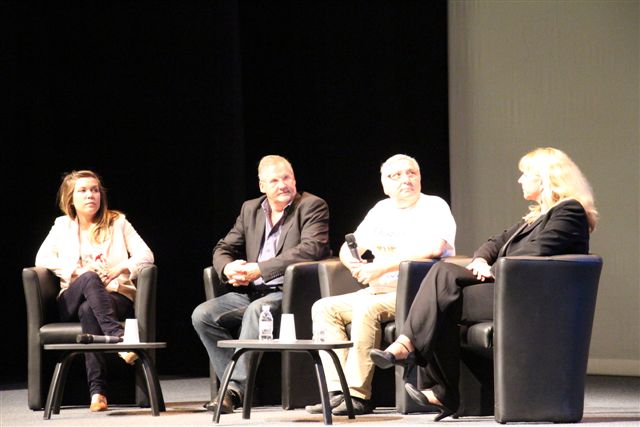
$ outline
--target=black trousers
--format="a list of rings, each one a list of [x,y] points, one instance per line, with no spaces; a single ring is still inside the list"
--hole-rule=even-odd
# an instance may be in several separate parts
[[[431,268],[423,280],[400,333],[410,338],[415,348],[417,364],[427,367],[428,382],[438,399],[456,407],[459,403],[459,394],[458,390],[460,355],[459,326],[462,310],[462,287],[481,283],[471,272],[462,266],[445,262],[440,262]]]
[[[61,321],[80,321],[83,333],[98,335],[122,336],[124,332],[123,328],[118,321],[134,317],[133,302],[126,297],[116,292],[108,292],[97,274],[92,272],[86,272],[77,278],[58,298],[58,307]],[[89,352],[84,355],[90,395],[97,393],[107,395],[105,354],[101,352]]]

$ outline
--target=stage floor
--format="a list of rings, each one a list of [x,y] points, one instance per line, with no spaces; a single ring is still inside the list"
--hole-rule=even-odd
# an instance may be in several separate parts
[[[52,416],[51,420],[43,420],[43,411],[30,411],[27,406],[27,390],[20,385],[3,384],[0,393],[0,427],[31,426],[89,426],[93,427],[184,426],[212,426],[212,412],[207,412],[201,407],[209,397],[208,378],[172,378],[160,377],[167,410],[158,417],[153,417],[149,408],[142,409],[133,407],[111,407],[108,412],[92,413],[85,407],[63,407],[60,414]],[[587,380],[584,417],[582,422],[599,426],[640,426],[640,377],[628,377],[590,376]],[[241,411],[221,416],[220,426],[243,425],[292,426],[311,425],[323,426],[322,415],[307,414],[303,409],[287,411],[277,406],[257,406],[252,409],[251,420],[243,420]],[[380,426],[420,426],[433,423],[433,413],[403,415],[396,413],[393,408],[377,408],[373,414],[360,416],[353,420],[343,417],[333,416],[334,425],[355,424],[359,426],[375,425]],[[459,424],[465,427],[488,426],[499,425],[490,417],[465,417],[458,420],[448,419],[438,423]]]

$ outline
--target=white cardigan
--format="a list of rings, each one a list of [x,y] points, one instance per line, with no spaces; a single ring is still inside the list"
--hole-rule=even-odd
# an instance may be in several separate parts
[[[135,282],[140,268],[154,262],[154,257],[152,252],[130,223],[126,219],[124,215],[120,215],[114,222],[109,231],[109,236],[104,243],[100,244],[103,248],[108,268],[115,266],[127,267],[130,273],[124,273],[109,283],[106,287],[108,291],[120,293],[134,301],[136,291]],[[60,278],[61,292],[68,288],[73,272],[80,267],[80,247],[78,222],[65,215],[57,218],[49,233],[37,253],[35,265],[49,269]]]

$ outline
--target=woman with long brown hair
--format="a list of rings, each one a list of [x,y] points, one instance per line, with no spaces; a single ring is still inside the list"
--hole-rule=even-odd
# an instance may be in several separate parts
[[[57,299],[61,321],[80,321],[83,334],[121,336],[125,333],[119,321],[134,317],[133,301],[136,293],[135,284],[138,272],[142,266],[154,263],[152,252],[122,213],[108,208],[106,192],[97,174],[88,170],[70,172],[64,176],[58,192],[59,206],[64,215],[57,218],[36,256],[36,265],[49,269],[60,278],[61,289]],[[107,385],[105,379],[105,356],[101,353],[85,353],[85,361],[91,400],[90,411],[103,411],[107,409]],[[135,361],[135,353],[121,353],[127,364]]]

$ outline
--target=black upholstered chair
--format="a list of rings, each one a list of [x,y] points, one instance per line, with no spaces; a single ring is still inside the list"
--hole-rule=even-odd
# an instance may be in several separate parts
[[[398,330],[406,318],[408,312],[422,279],[435,263],[436,259],[414,263],[404,262],[400,265],[396,302],[396,319],[382,325],[382,339],[381,348],[385,348],[396,339]],[[376,406],[395,406],[398,412],[407,413],[423,410],[409,398],[404,388],[403,376],[404,372],[402,367],[396,367],[395,371],[375,369],[372,387],[372,400]],[[339,295],[356,291],[363,288],[351,275],[347,268],[337,259],[319,261],[318,270],[321,297]],[[308,395],[300,394],[297,398],[303,402],[311,403]],[[416,369],[413,373],[414,380],[419,373]],[[347,331],[351,329],[348,324]],[[417,280],[408,280],[412,278]]]
[[[603,262],[601,257],[594,255],[566,255],[549,257],[508,257],[497,260],[496,272],[494,318],[495,336],[494,340],[495,418],[499,423],[514,422],[552,422],[556,423],[579,422],[583,417],[586,370],[599,280]]]
[[[602,260],[598,255],[563,255],[547,257],[503,257],[496,262],[495,271],[498,278],[495,284],[480,284],[464,288],[460,331],[461,341],[460,416],[494,415],[497,422],[577,422],[582,418],[584,401],[584,388],[590,340]],[[405,287],[412,289],[420,284],[425,275],[421,269],[430,268],[419,262],[407,262],[403,278],[410,283]],[[461,258],[446,259],[463,265],[468,261]],[[398,308],[397,321],[401,314]]]
[[[43,409],[57,355],[51,351],[44,351],[43,344],[75,343],[77,335],[81,333],[80,323],[67,323],[59,321],[56,299],[60,289],[58,278],[49,270],[39,267],[23,268],[22,276],[25,295],[27,314],[28,368],[28,407],[34,410]],[[147,393],[142,370],[136,364],[135,368],[127,365],[114,354],[107,355],[109,374],[109,404],[135,404],[139,406],[149,406]],[[134,305],[141,341],[156,341],[156,296],[157,268],[154,264],[142,268],[138,276],[136,301]],[[74,362],[72,366],[62,404],[89,404],[89,395],[83,363]]]
[[[276,352],[268,352],[263,355],[256,377],[254,396],[261,404],[276,404],[281,403],[284,409],[292,409],[302,407],[308,403],[303,403],[299,396],[305,396],[311,393],[314,404],[320,400],[316,378],[312,375],[315,371],[312,359],[304,353]],[[318,262],[302,262],[288,266],[284,276],[282,312],[294,314],[297,339],[311,339],[312,335],[311,308],[314,302],[320,298],[320,288],[318,282]],[[203,273],[206,300],[225,294],[229,290],[228,286],[222,283],[213,267],[206,267]],[[218,385],[216,372],[210,363],[211,400],[217,395]],[[281,371],[283,375],[279,376],[272,374]],[[279,319],[275,319],[277,327]]]

